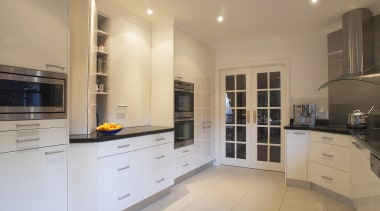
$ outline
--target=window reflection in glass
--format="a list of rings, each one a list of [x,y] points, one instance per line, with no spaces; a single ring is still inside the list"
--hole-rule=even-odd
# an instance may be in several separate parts
[[[257,119],[258,123],[258,125],[267,125],[268,123],[268,113],[267,109],[258,109]]]

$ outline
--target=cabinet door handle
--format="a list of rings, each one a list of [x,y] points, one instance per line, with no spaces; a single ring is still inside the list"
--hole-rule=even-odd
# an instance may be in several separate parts
[[[25,142],[38,141],[41,139],[39,138],[31,138],[27,139],[16,139],[16,142],[19,143]]]
[[[39,127],[40,125],[40,123],[34,123],[30,124],[16,124],[16,127],[33,127],[31,126]]]
[[[248,109],[246,112],[246,117],[247,115],[246,119],[246,123],[249,124],[250,122],[250,112]]]
[[[166,178],[161,178],[161,179],[156,181],[156,183],[160,183],[166,180],[164,179]]]
[[[121,145],[116,147],[120,149],[121,148],[125,148],[131,146],[128,144],[124,145]]]
[[[256,124],[256,110],[253,110],[252,113],[253,119],[252,123],[253,121],[253,124]]]
[[[320,154],[325,157],[332,158],[334,157],[334,155],[325,153]]]
[[[45,155],[49,155],[53,154],[62,153],[65,151],[63,150],[57,150],[55,151],[45,152]]]
[[[186,167],[190,165],[189,163],[182,165],[182,167]]]
[[[46,64],[46,69],[49,70],[49,67],[61,69],[62,71],[66,68],[63,66],[50,64]]]
[[[189,150],[186,150],[182,151],[182,153],[186,153],[190,151]]]
[[[360,144],[356,142],[352,142],[352,143],[357,149],[362,150],[363,150],[363,148]]]
[[[322,137],[322,139],[329,140],[330,141],[334,139],[330,137],[329,137]]]
[[[161,141],[165,140],[165,138],[157,138],[156,141]]]
[[[165,155],[161,155],[161,156],[156,157],[156,159],[161,159],[165,157]]]
[[[323,175],[322,177],[321,175],[321,178],[329,181],[333,181],[334,179],[330,177],[328,177]]]
[[[117,107],[127,108],[129,106],[127,105],[117,105]]]
[[[119,171],[125,170],[130,168],[129,164],[128,166],[123,167],[116,169]]]
[[[305,135],[305,132],[295,132],[292,134],[301,135]]]
[[[132,195],[129,193],[126,194],[126,195],[119,197],[118,196],[118,200],[122,200]]]

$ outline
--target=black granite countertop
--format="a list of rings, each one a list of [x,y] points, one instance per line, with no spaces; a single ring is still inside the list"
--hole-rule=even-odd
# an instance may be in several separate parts
[[[149,135],[158,133],[174,131],[174,128],[169,127],[157,126],[142,126],[138,127],[128,127],[124,128],[118,133],[114,135],[103,135],[97,132],[94,132],[90,134],[76,135],[70,135],[70,143],[93,143],[106,141],[110,141],[118,139],[135,137],[138,136]]]
[[[285,129],[300,130],[306,130],[313,131],[326,132],[340,134],[351,135],[359,142],[365,146],[374,154],[379,157],[380,157],[380,128],[366,129],[354,129],[348,128],[344,125],[336,125],[314,126],[315,127],[300,126],[289,125],[284,127]]]

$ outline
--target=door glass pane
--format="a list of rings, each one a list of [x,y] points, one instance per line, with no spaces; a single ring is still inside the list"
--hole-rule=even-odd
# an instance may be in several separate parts
[[[226,85],[226,90],[234,90],[235,86],[234,76],[226,76],[225,87]]]
[[[237,141],[242,142],[246,142],[246,127],[240,126],[238,126],[237,129]]]
[[[281,87],[281,83],[280,72],[271,72],[270,75],[270,88],[279,88]]]
[[[257,119],[258,123],[258,125],[267,125],[268,123],[268,113],[267,109],[258,109]]]
[[[246,159],[246,144],[237,144],[237,158],[240,159]]]
[[[246,124],[246,109],[237,109],[237,124]]]
[[[258,145],[257,148],[257,160],[260,161],[268,161],[268,151],[267,153],[268,149],[266,145]]]
[[[226,124],[233,124],[235,123],[235,119],[234,115],[235,113],[235,109],[228,109],[227,107],[226,112]]]
[[[244,92],[237,92],[237,107],[246,107],[246,93]]]
[[[279,109],[270,109],[270,125],[281,125],[281,110]]]
[[[231,158],[235,158],[235,144],[233,143],[226,143],[226,157]]]
[[[235,105],[235,97],[234,99],[235,94],[233,92],[229,92],[227,93],[226,94],[226,108],[234,107]]]
[[[280,107],[281,105],[281,92],[279,91],[270,91],[270,106],[273,107]]]
[[[268,105],[268,95],[267,93],[269,92],[265,91],[258,91],[258,100],[257,98],[258,105],[256,106],[261,107],[267,107]]]
[[[257,76],[257,88],[260,89],[266,89],[268,88],[268,84],[267,73],[258,73]]]
[[[273,144],[281,144],[281,128],[270,128],[270,143]]]
[[[281,151],[279,146],[270,146],[270,162],[274,162],[279,163],[281,162]]]
[[[226,140],[229,141],[234,141],[235,139],[235,127],[233,126],[226,126]]]
[[[244,75],[237,75],[236,78],[236,89],[239,90],[245,90],[246,88],[246,76]]]
[[[257,134],[258,138],[257,136],[257,142],[260,143],[268,143],[268,128],[266,127],[258,127],[257,130],[258,131]]]

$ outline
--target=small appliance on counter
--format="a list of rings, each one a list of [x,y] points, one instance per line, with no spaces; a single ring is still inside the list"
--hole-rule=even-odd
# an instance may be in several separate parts
[[[293,107],[293,118],[294,120],[293,125],[298,126],[305,126],[312,127],[315,125],[316,113],[316,104],[294,104]]]

